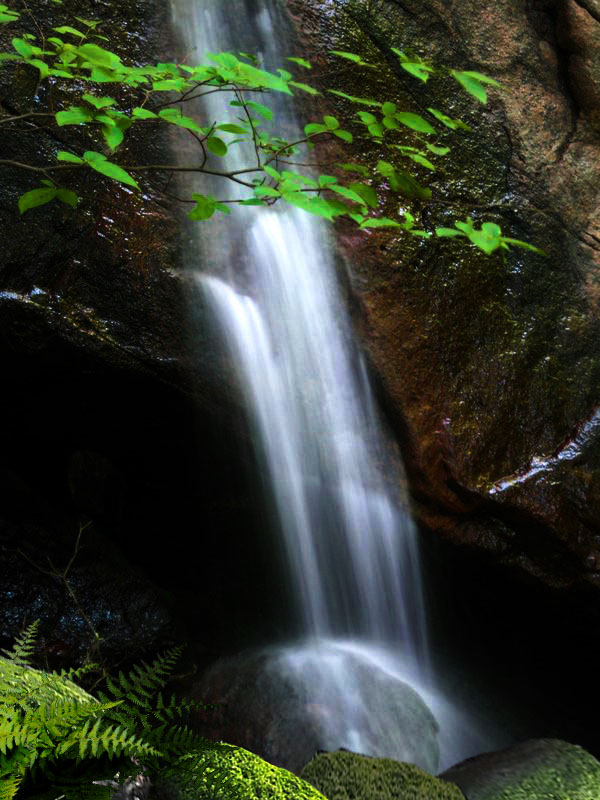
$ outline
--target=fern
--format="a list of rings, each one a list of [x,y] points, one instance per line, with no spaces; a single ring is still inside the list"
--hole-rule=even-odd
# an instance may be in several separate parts
[[[39,620],[36,620],[16,639],[11,650],[8,651],[4,649],[0,651],[6,659],[14,664],[25,666],[30,664],[35,649],[35,645]]]
[[[127,673],[120,672],[115,679],[107,679],[105,691],[98,692],[98,699],[81,689],[73,680],[82,676],[90,667],[59,672],[47,672],[32,668],[29,663],[34,650],[37,622],[17,638],[12,649],[0,657],[0,800],[12,800],[24,781],[37,800],[43,800],[50,785],[52,798],[63,796],[68,800],[106,800],[108,790],[104,779],[120,771],[126,775],[131,766],[131,758],[141,759],[157,779],[167,764],[192,753],[197,754],[217,746],[200,737],[182,721],[192,713],[208,707],[203,704],[192,701],[180,701],[174,696],[165,701],[163,690],[180,655],[180,648],[175,648],[158,657],[150,664],[143,662]],[[219,784],[228,777],[225,773],[207,779],[206,784]]]

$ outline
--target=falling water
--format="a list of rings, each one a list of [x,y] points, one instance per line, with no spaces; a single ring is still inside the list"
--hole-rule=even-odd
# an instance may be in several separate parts
[[[291,580],[297,597],[307,646],[297,645],[289,662],[295,668],[309,658],[312,683],[315,687],[314,663],[320,659],[316,638],[336,651],[340,638],[368,651],[371,662],[383,646],[401,655],[401,661],[426,684],[427,654],[424,611],[415,531],[399,489],[398,463],[390,460],[377,416],[363,358],[357,347],[338,284],[332,244],[325,223],[298,210],[242,208],[204,233],[201,262],[216,265],[219,277],[198,274],[198,279],[214,310],[233,358],[252,418],[272,500],[285,545]],[[218,2],[214,0],[173,0],[174,17],[179,26],[191,63],[201,61],[206,51],[258,52],[266,68],[277,68],[284,60],[275,43],[284,37],[285,22],[278,2]],[[349,709],[336,732],[338,745],[368,751],[376,746],[357,735]],[[201,112],[212,120],[236,120],[224,94],[212,94]],[[338,694],[344,695],[343,663],[339,672],[339,658],[322,658],[323,686],[338,681]],[[278,122],[295,123],[290,111],[282,102],[277,108]],[[238,146],[228,165],[236,169],[246,162]],[[243,264],[243,288],[232,267],[234,258]],[[344,700],[349,708],[356,704],[356,691]],[[338,672],[323,673],[335,661]]]

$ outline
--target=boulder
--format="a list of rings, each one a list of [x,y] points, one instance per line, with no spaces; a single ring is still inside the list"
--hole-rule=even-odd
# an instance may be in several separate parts
[[[309,762],[301,772],[301,777],[322,791],[329,800],[464,800],[462,792],[452,784],[434,777],[413,764],[403,763],[384,758],[372,758],[350,752],[339,751],[319,754]]]
[[[445,771],[440,777],[459,786],[469,800],[552,800],[556,798],[572,800],[596,800],[600,795],[600,763],[581,747],[560,740],[548,739],[527,741],[502,751],[475,756]]]
[[[284,769],[279,768],[265,761],[258,756],[242,748],[223,743],[212,744],[204,751],[192,752],[178,759],[167,771],[167,775],[156,787],[155,796],[163,800],[197,800],[201,797],[214,796],[211,786],[220,784],[218,776],[227,776],[222,785],[227,793],[223,795],[229,800],[246,800],[250,798],[263,800],[327,800],[317,788]]]
[[[436,771],[439,758],[438,725],[429,708],[413,688],[361,653],[351,651],[330,643],[246,652],[216,662],[194,688],[194,694],[205,701],[220,704],[199,730],[209,738],[221,738],[252,750],[273,763],[298,773],[318,750],[331,750],[339,747],[354,748],[375,756],[384,756],[413,762],[432,772]]]

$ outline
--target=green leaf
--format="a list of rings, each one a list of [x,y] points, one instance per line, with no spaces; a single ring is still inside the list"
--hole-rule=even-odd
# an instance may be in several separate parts
[[[356,114],[365,125],[372,125],[377,123],[377,117],[369,112],[360,111]]]
[[[245,101],[245,104],[238,101],[232,101],[229,106],[238,107],[243,107],[244,105],[251,109],[268,121],[273,121],[273,113],[271,109],[266,106],[255,101]]]
[[[460,120],[453,119],[436,109],[431,107],[426,109],[440,122],[451,130],[456,130],[460,129],[462,130],[471,131],[471,128],[465,123]]]
[[[132,109],[132,117],[142,120],[143,119],[152,119],[159,118],[157,114],[149,110],[142,107],[136,107]]]
[[[407,153],[408,157],[416,163],[425,167],[430,170],[435,171],[436,168],[434,164],[421,153]]]
[[[364,207],[365,202],[362,197],[362,196],[348,187],[342,186],[338,184],[332,184],[328,186],[327,185],[327,189],[336,193],[352,202],[357,203]]]
[[[0,5],[0,23],[7,23],[12,22],[19,18],[19,12],[11,10],[5,5]]]
[[[57,188],[53,186],[29,191],[19,197],[18,204],[20,214],[22,215],[28,210],[35,207],[43,205],[51,201],[57,194]]]
[[[262,168],[265,173],[273,179],[277,181],[281,180],[281,174],[277,170],[270,166],[265,164]]]
[[[417,56],[412,58],[408,56],[401,50],[391,47],[392,51],[399,57],[402,68],[406,70],[410,74],[424,82],[427,82],[430,74],[434,71],[433,68]]]
[[[101,109],[109,107],[115,105],[116,102],[114,98],[108,97],[107,96],[101,97],[96,97],[95,95],[87,94],[87,93],[82,95],[82,99],[94,106],[97,109]]]
[[[450,152],[450,147],[445,147],[434,145],[428,142],[425,145],[429,151],[436,155],[443,156]]]
[[[197,203],[194,207],[188,214],[189,219],[194,220],[204,220],[213,216],[216,209],[216,202],[214,197],[196,194],[192,194],[192,199]]]
[[[280,197],[282,192],[269,186],[257,186],[254,190],[255,196],[260,198],[267,197]]]
[[[394,115],[397,111],[397,105],[391,102],[385,102],[382,107],[382,111],[385,116],[390,116]]]
[[[35,48],[24,39],[16,37],[12,39],[12,43],[13,47],[19,54],[25,58],[28,58],[34,54],[37,49],[38,52],[41,52],[40,48]]]
[[[35,67],[39,70],[40,74],[40,78],[43,79],[49,75],[49,68],[47,64],[39,59],[28,59],[27,63]]]
[[[436,132],[429,122],[419,115],[409,112],[400,112],[395,115],[395,118],[405,126],[422,133],[431,134],[435,134]]]
[[[133,187],[139,190],[139,185],[123,168],[107,160],[103,154],[92,151],[86,151],[84,154],[84,160],[92,168],[102,174],[112,179]]]
[[[206,141],[206,145],[209,151],[215,155],[220,157],[224,157],[228,152],[228,148],[226,144],[223,140],[218,137],[214,136],[210,136]]]
[[[101,131],[106,142],[110,149],[113,151],[121,144],[124,138],[124,134],[123,129],[111,121],[111,124],[105,124],[101,126]]]
[[[216,129],[231,133],[238,134],[248,134],[248,128],[242,127],[238,125],[227,123],[216,125]]]
[[[304,131],[305,135],[309,136],[321,133],[328,132],[327,126],[320,123],[310,123],[304,126]]]
[[[66,25],[64,26],[51,28],[60,34],[68,33],[81,38],[86,36],[86,34],[70,26]]]
[[[106,50],[92,43],[86,43],[75,49],[77,54],[81,56],[85,61],[92,65],[113,70],[121,66],[121,60],[115,53]]]
[[[451,70],[450,74],[465,90],[483,104],[487,104],[487,94],[483,84],[487,84],[497,88],[502,88],[501,84],[489,77],[477,72],[471,71],[463,71]]]
[[[390,129],[396,130],[400,127],[398,122],[394,118],[390,117],[384,117],[382,121],[385,128]]]
[[[464,76],[467,76],[482,83],[501,89],[504,88],[501,83],[494,79],[484,74],[474,71],[467,71],[460,73]]]
[[[424,82],[427,82],[429,75],[433,72],[433,68],[421,63],[416,63],[406,61],[408,62],[401,62],[401,67],[412,75]]]
[[[321,93],[317,89],[307,84],[298,81],[290,80],[289,85],[301,90],[313,96],[319,95]]]
[[[335,117],[331,116],[324,116],[323,118],[328,130],[333,131],[340,128],[340,123]]]
[[[303,67],[307,69],[312,69],[312,67],[310,63],[304,59],[303,58],[295,57],[287,57],[286,61],[287,60],[296,63]]]
[[[319,187],[323,188],[329,186],[333,184],[337,184],[338,180],[336,177],[323,174],[318,177],[318,183]]]
[[[356,182],[349,184],[349,188],[359,195],[368,206],[372,208],[378,208],[378,197],[374,188],[366,184]]]
[[[368,130],[372,137],[379,139],[383,137],[385,133],[385,129],[383,125],[379,123],[368,125]]]
[[[79,204],[79,198],[76,193],[72,191],[65,188],[59,188],[56,193],[57,199],[66,204],[74,208]]]
[[[158,116],[167,122],[192,131],[202,135],[203,129],[191,118],[183,115],[179,108],[167,108],[160,111]]]
[[[402,227],[400,223],[389,218],[383,217],[379,218],[371,218],[367,219],[360,224],[360,228],[368,228],[391,227]]]
[[[353,138],[352,134],[348,131],[340,129],[335,130],[331,131],[335,136],[341,139],[346,142],[351,143],[353,142]]]
[[[439,237],[453,237],[464,236],[464,233],[454,228],[437,227],[435,230],[436,235]]]
[[[363,61],[359,55],[345,51],[331,50],[330,53],[354,62],[356,63],[360,63]]]
[[[497,224],[490,222],[484,222],[480,230],[473,230],[468,235],[469,240],[476,246],[488,255],[490,254],[501,246],[501,229]]]
[[[59,126],[84,124],[93,120],[94,116],[90,109],[83,107],[74,106],[66,110],[58,112],[54,115]]]
[[[370,106],[377,107],[381,107],[381,103],[375,100],[368,98],[363,98],[357,97],[350,95],[338,90],[328,89],[328,92],[341,97],[354,103]]]
[[[305,192],[297,191],[287,192],[283,195],[284,199],[290,204],[308,212],[325,218],[331,221],[335,216],[339,216],[343,212],[340,207],[324,198],[317,196],[310,197]]]
[[[236,83],[244,83],[251,88],[264,88],[292,95],[286,79],[269,72],[257,68],[250,64],[240,62],[236,60],[235,70],[233,76]],[[232,54],[220,54],[229,56]]]
[[[58,151],[57,156],[57,160],[77,164],[81,164],[85,163],[84,159],[66,151]]]
[[[548,258],[548,254],[544,251],[534,246],[529,243],[519,240],[507,237],[502,237],[502,242],[503,246],[513,245],[536,253],[544,256]]]
[[[190,82],[184,78],[181,77],[177,78],[171,78],[152,82],[152,87],[154,91],[175,91],[182,92],[189,88]]]

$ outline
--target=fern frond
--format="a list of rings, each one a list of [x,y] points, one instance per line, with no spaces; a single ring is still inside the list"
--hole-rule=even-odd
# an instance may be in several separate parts
[[[35,648],[35,644],[39,623],[39,619],[30,624],[16,639],[11,650],[2,649],[0,652],[12,663],[22,666],[29,666]]]
[[[16,794],[23,777],[14,774],[4,778],[0,778],[0,800],[11,800]]]
[[[150,665],[144,662],[136,666],[126,675],[120,671],[116,681],[108,677],[106,683],[107,693],[100,691],[98,695],[101,702],[107,702],[111,700],[120,701],[124,704],[122,708],[108,715],[112,719],[124,725],[131,725],[133,720],[137,720],[145,730],[148,726],[147,719],[153,708],[153,700],[156,695],[166,684],[181,653],[181,648],[174,648],[157,657]],[[173,706],[177,705],[173,699]]]

